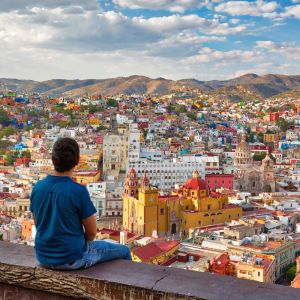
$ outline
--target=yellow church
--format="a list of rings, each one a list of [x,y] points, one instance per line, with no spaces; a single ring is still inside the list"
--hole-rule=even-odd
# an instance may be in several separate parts
[[[144,174],[139,185],[137,175],[133,167],[127,175],[124,189],[123,204],[123,226],[128,230],[142,235],[151,236],[155,229],[159,235],[182,233],[184,237],[189,233],[189,229],[204,226],[229,222],[233,219],[237,219],[242,216],[242,208],[236,205],[229,204],[227,196],[210,192],[204,180],[200,178],[198,171],[194,171],[191,178],[177,190],[173,190],[172,195],[164,196],[160,196],[157,188],[151,186],[148,177]]]

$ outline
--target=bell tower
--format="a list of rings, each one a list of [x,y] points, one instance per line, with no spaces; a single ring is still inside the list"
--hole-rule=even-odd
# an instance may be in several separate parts
[[[131,168],[127,176],[124,188],[124,192],[127,196],[137,198],[138,192],[138,180],[136,172],[134,169],[135,168]]]
[[[137,232],[137,225],[138,203],[138,180],[136,172],[133,168],[131,168],[127,175],[127,176],[124,187],[123,202],[123,226],[127,229],[133,232]]]
[[[152,234],[153,230],[158,230],[158,190],[150,185],[149,179],[145,173],[141,179],[141,185],[139,191],[138,198],[139,202],[138,219],[138,223],[139,233],[149,236],[153,235]]]
[[[264,159],[262,161],[262,172],[264,183],[264,191],[267,192],[274,192],[275,190],[274,171],[274,163],[271,157],[269,152]]]

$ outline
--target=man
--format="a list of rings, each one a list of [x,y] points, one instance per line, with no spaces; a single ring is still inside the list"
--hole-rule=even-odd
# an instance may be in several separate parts
[[[97,230],[95,214],[96,210],[85,187],[73,181],[71,177],[74,170],[78,164],[80,155],[79,146],[77,142],[70,138],[61,138],[54,145],[52,153],[52,160],[55,170],[53,174],[38,182],[35,186],[32,192],[30,209],[33,214],[36,226],[35,251],[38,261],[43,265],[49,268],[63,270],[71,270],[89,267],[97,263],[120,258],[131,260],[130,252],[127,246],[103,241],[94,241]]]

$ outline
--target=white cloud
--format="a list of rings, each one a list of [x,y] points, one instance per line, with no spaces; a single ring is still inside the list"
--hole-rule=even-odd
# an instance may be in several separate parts
[[[230,77],[240,70],[254,69],[263,70],[258,66],[264,63],[265,69],[280,57],[284,57],[278,49],[272,51],[272,44],[259,42],[254,49],[240,50],[244,41],[244,34],[249,32],[250,24],[242,25],[236,17],[224,22],[221,14],[213,14],[205,18],[196,14],[180,15],[176,14],[157,17],[146,17],[142,16],[130,17],[121,12],[101,10],[97,0],[59,0],[32,1],[11,0],[0,2],[0,52],[0,77],[17,77],[37,79],[60,78],[100,78],[141,74],[153,77],[165,77],[179,79],[185,77],[193,77],[205,80]],[[286,56],[291,58],[290,62],[287,58],[280,64],[275,64],[279,69],[284,68],[293,72],[298,64],[293,62],[292,56]],[[221,51],[223,43],[227,43],[227,35],[237,35],[241,44],[226,44],[228,51]],[[297,50],[293,45],[280,45],[290,49],[288,55]],[[188,2],[180,1],[187,6]]]
[[[210,35],[212,36],[201,36],[194,33],[185,33],[183,32],[176,35],[173,35],[150,45],[149,46],[148,50],[144,51],[145,55],[165,57],[175,57],[179,58],[186,57],[197,54],[202,47],[204,43],[216,41],[222,42],[227,41],[225,37]]]
[[[91,10],[100,9],[99,2],[96,0],[45,0],[41,1],[33,0],[1,0],[0,3],[0,11],[2,12],[6,12],[16,10],[21,11],[26,9],[30,9],[34,7],[44,7],[48,8],[65,7],[81,7],[87,10]]]
[[[284,12],[282,14],[281,13],[282,17],[293,17],[299,19],[300,19],[300,3],[299,5],[295,5],[286,7]]]
[[[257,41],[256,43],[256,47],[264,49],[272,53],[281,55],[285,58],[288,58],[292,60],[299,60],[300,58],[300,46],[295,44],[280,43],[276,43],[272,41],[266,40],[268,41]]]
[[[211,7],[211,3],[217,1],[207,0],[113,0],[114,3],[119,6],[125,8],[134,9],[138,9],[161,10],[167,10],[173,12],[182,13],[190,9],[194,9],[204,7]]]
[[[271,18],[277,17],[277,13],[276,11],[279,7],[278,3],[274,1],[268,2],[270,1],[258,0],[254,2],[246,1],[227,1],[216,6],[215,9],[218,12],[223,13],[227,13],[234,16],[248,15],[251,16],[260,16],[264,17]]]
[[[159,32],[168,32],[178,30],[188,30],[186,29],[196,30],[209,34],[225,35],[243,32],[247,28],[243,25],[236,26],[231,28],[228,23],[221,23],[216,20],[211,20],[200,17],[194,14],[189,15],[183,15],[185,16],[176,15],[161,17],[154,17],[149,19],[139,18],[134,18],[133,21],[138,24],[142,27]]]
[[[227,64],[230,64],[247,61],[248,62],[254,59],[256,60],[260,58],[260,57],[259,53],[252,51],[233,50],[229,51],[219,51],[205,47],[204,48],[203,47],[199,53],[199,54],[192,56],[186,59],[185,61],[189,63],[216,63],[223,62]]]
[[[155,17],[147,19],[140,17],[129,18],[121,13],[111,11],[105,12],[84,10],[74,11],[70,12],[70,8],[39,8],[35,7],[24,13],[20,13],[16,11],[4,13],[0,14],[0,21],[3,26],[0,32],[0,36],[5,43],[13,45],[17,41],[25,47],[35,45],[40,47],[64,50],[69,51],[87,51],[91,52],[100,51],[109,51],[119,49],[143,49],[151,43],[157,43],[166,39],[176,37],[181,33],[184,33],[181,38],[189,36],[190,41],[195,44],[199,43],[203,34],[224,35],[239,33],[245,30],[246,26],[231,26],[227,23],[221,23],[216,20],[211,20],[200,17],[196,15],[187,15],[185,16],[175,15],[164,17]],[[193,32],[193,40],[191,38]]]

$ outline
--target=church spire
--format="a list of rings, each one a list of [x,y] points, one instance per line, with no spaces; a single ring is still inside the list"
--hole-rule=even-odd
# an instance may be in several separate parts
[[[124,188],[125,188],[125,194],[126,194],[131,197],[135,197],[136,199],[138,192],[138,180],[136,172],[134,168],[131,168],[127,175],[127,176]]]
[[[141,189],[144,190],[148,190],[150,187],[150,182],[146,174],[143,174],[142,178],[141,179]]]

